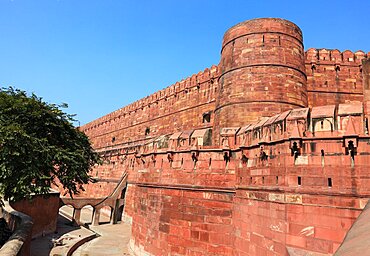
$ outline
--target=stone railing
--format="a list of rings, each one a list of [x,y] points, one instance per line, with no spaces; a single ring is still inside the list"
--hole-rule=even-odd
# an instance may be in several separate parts
[[[2,209],[1,215],[5,219],[13,233],[9,239],[0,249],[0,256],[26,256],[30,255],[30,248],[31,234],[33,223],[32,218],[22,213],[15,210],[10,206],[8,202],[4,202]]]

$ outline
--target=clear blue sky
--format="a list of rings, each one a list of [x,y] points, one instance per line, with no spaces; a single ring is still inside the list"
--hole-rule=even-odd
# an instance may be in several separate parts
[[[77,119],[84,124],[124,106],[219,62],[221,43],[224,32],[230,27],[242,21],[260,17],[277,17],[291,20],[303,30],[305,48],[336,48],[342,51],[346,49],[370,51],[369,15],[370,1],[364,0],[311,1],[212,0],[54,0],[0,0],[0,83],[2,87],[11,85],[29,92],[33,92],[52,103],[69,103],[67,112],[77,114]]]

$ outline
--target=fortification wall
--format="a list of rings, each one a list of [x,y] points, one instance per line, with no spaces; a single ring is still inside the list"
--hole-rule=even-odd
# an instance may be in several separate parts
[[[129,172],[125,208],[126,219],[132,222],[131,248],[139,255],[164,255],[168,254],[191,255],[301,255],[308,251],[326,255],[334,253],[370,196],[370,174],[368,169],[370,146],[367,103],[363,104],[363,76],[362,61],[370,55],[360,51],[356,52],[321,49],[308,49],[304,55],[300,28],[288,21],[277,19],[258,19],[236,25],[225,34],[220,65],[211,68],[81,127],[91,139],[95,148],[103,156],[104,164],[95,168],[91,173],[99,182],[85,186],[82,196],[99,197],[109,195],[125,171]]]
[[[225,151],[204,149],[200,150],[195,163],[191,151],[171,151],[171,162],[166,151],[156,154],[156,165],[152,161],[151,155],[141,156],[148,165],[136,161],[135,171],[128,181],[133,185],[128,192],[130,203],[125,210],[127,215],[132,218],[133,235],[131,246],[137,254],[144,251],[152,255],[162,255],[168,253],[183,255],[249,255],[262,255],[266,254],[287,255],[288,248],[311,251],[326,254],[334,253],[344,238],[346,233],[361,211],[367,200],[361,198],[369,196],[368,171],[365,164],[369,161],[367,139],[359,140],[355,167],[351,168],[351,157],[344,152],[343,138],[335,140],[322,138],[303,142],[300,158],[297,162],[291,154],[291,141],[287,140],[264,146],[264,151],[271,152],[267,160],[261,160],[260,154],[261,150],[258,144],[246,151],[233,149],[228,163],[224,159]],[[324,163],[321,158],[321,149],[325,150]],[[243,162],[243,155],[249,155],[248,161]]]
[[[223,128],[219,135],[220,146],[201,145],[208,136],[204,129],[163,137],[141,144],[131,145],[127,144],[114,149],[108,148],[101,152],[109,171],[96,175],[100,178],[116,177],[115,169],[129,171],[125,211],[126,219],[131,220],[133,233],[131,247],[137,254],[162,255],[169,253],[183,255],[262,255],[266,254],[287,255],[289,250],[333,254],[339,246],[352,224],[360,213],[370,195],[370,175],[367,165],[370,160],[370,140],[365,123],[362,103],[344,104],[292,110],[244,127]],[[99,182],[88,186],[98,186]]]
[[[127,142],[135,144],[147,139],[161,135],[183,130],[212,126],[213,122],[213,114],[215,98],[218,86],[218,69],[216,65],[190,77],[129,105],[83,126],[81,128],[91,139],[95,149],[99,149]],[[210,120],[203,120],[203,114],[210,113]]]
[[[341,52],[337,50],[321,49],[315,49],[311,48],[306,51],[305,56],[305,61],[307,80],[307,86],[309,106],[317,106],[344,103],[350,101],[363,101],[363,89],[362,60],[366,59],[369,54],[366,54],[362,51],[352,52],[348,50]]]
[[[263,45],[265,53],[256,57],[250,56],[252,52],[261,47],[261,37],[273,44],[284,45],[284,36],[255,34],[248,34],[246,38],[235,35],[238,39],[244,38],[242,43],[225,42],[226,46],[233,45],[232,55],[224,53],[226,61],[221,61],[224,66],[220,67],[214,66],[129,105],[83,126],[81,128],[90,138],[94,146],[98,150],[127,143],[133,145],[142,143],[158,136],[175,132],[214,126],[215,137],[220,128],[228,126],[236,126],[258,120],[263,116],[269,116],[307,103],[309,107],[343,103],[353,101],[363,101],[363,85],[362,62],[369,54],[359,51],[354,53],[347,51],[342,53],[337,50],[317,49],[308,49],[305,54],[305,67],[297,67],[298,83],[302,86],[301,90],[297,90],[297,85],[287,88],[285,94],[292,98],[284,101],[284,92],[277,88],[287,80],[294,82],[292,78],[284,77],[281,67],[268,64],[263,56],[269,54],[272,63],[281,56],[281,52],[275,56],[271,53],[277,46],[268,47],[267,42]],[[241,54],[245,60],[252,60],[251,65],[234,60]],[[305,89],[305,78],[299,75],[304,68],[307,79],[307,93]],[[239,69],[234,67],[235,63],[241,66],[245,73],[239,74]],[[220,114],[222,106],[230,109],[224,114]],[[268,100],[267,96],[280,103],[274,105]],[[287,68],[288,76],[296,77]],[[224,84],[219,91],[219,82]],[[242,45],[248,41],[247,47]],[[267,63],[260,63],[262,59]],[[245,104],[250,105],[248,109]],[[303,99],[307,98],[308,103]],[[216,115],[216,125],[214,122]]]

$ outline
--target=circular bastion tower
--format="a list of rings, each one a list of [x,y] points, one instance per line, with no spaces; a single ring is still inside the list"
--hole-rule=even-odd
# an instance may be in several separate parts
[[[219,143],[220,127],[237,127],[258,121],[260,117],[264,116],[268,117],[287,110],[307,106],[307,92],[304,59],[304,51],[302,33],[299,27],[290,21],[276,18],[261,18],[242,22],[230,28],[224,35],[221,52],[219,86],[218,96],[216,100],[214,125],[215,145]]]

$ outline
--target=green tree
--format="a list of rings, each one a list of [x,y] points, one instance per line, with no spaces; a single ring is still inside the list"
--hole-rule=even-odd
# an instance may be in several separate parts
[[[0,93],[0,193],[4,199],[14,201],[28,197],[32,194],[43,194],[48,193],[50,187],[57,179],[69,195],[77,194],[82,185],[92,181],[89,172],[94,164],[99,163],[99,155],[94,152],[86,135],[73,126],[73,116],[65,113],[60,109],[67,104],[60,105],[50,104],[45,102],[34,94],[28,95],[23,91],[11,88],[1,88]]]

